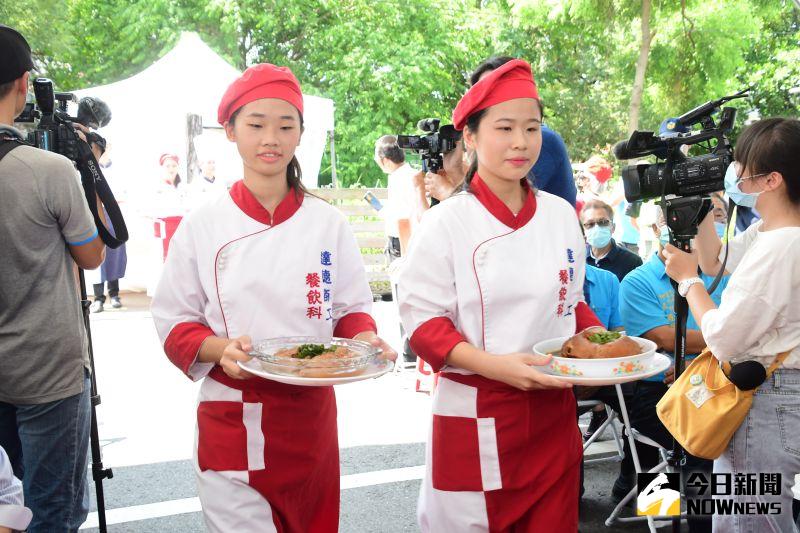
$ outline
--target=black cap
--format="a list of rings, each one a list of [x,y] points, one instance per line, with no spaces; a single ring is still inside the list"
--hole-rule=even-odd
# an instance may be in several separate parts
[[[25,39],[19,32],[14,29],[4,25],[0,25],[0,51],[2,51],[0,63],[0,84],[4,84],[15,80],[19,78],[26,72],[32,70],[34,66],[30,47]]]

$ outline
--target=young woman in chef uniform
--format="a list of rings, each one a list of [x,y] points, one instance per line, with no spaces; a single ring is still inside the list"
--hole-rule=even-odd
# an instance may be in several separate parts
[[[454,111],[453,122],[474,154],[466,190],[427,212],[410,246],[410,253],[399,280],[400,313],[414,351],[441,373],[433,401],[432,433],[427,450],[427,468],[420,495],[418,514],[422,531],[520,531],[573,532],[577,530],[579,473],[583,442],[575,422],[575,401],[569,386],[536,370],[549,359],[532,355],[532,346],[539,341],[575,333],[601,324],[583,300],[585,245],[572,208],[564,199],[530,188],[526,175],[537,159],[541,145],[541,106],[529,63],[514,59],[484,77],[467,92]]]
[[[294,156],[303,128],[303,101],[299,83],[288,68],[261,63],[250,68],[227,89],[218,108],[218,118],[230,140],[236,143],[244,166],[244,178],[221,197],[187,215],[174,236],[152,306],[152,313],[168,358],[192,380],[203,379],[198,404],[195,467],[206,526],[214,532],[335,532],[338,528],[339,500],[339,467],[335,399],[332,387],[304,387],[287,385],[251,376],[236,364],[250,359],[251,340],[288,336],[336,336],[365,340],[382,347],[391,359],[397,355],[377,337],[370,313],[372,299],[357,244],[345,218],[328,203],[307,194],[301,183],[299,164]]]

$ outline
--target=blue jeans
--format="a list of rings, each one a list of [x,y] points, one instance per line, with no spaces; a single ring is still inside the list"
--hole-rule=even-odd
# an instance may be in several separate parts
[[[760,386],[755,394],[752,406],[746,418],[734,435],[727,449],[714,463],[714,472],[725,473],[782,473],[782,483],[780,496],[763,495],[747,496],[724,496],[740,502],[777,502],[781,508],[781,514],[765,515],[715,515],[713,521],[714,533],[795,533],[799,531],[792,513],[792,498],[791,487],[794,483],[794,476],[800,472],[800,369],[779,369],[774,375]]]
[[[42,404],[11,404],[0,402],[0,445],[8,452],[15,475],[23,481],[25,504],[33,513],[32,521],[27,529],[28,533],[52,533],[75,532],[86,519],[89,507],[89,498],[87,478],[88,452],[90,429],[90,381],[87,375],[84,380],[84,389],[82,393],[59,400]]]

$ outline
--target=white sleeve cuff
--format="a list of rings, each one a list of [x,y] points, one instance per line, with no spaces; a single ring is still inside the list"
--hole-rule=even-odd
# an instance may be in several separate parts
[[[22,531],[27,528],[32,518],[32,511],[26,507],[18,505],[0,505],[0,526]]]

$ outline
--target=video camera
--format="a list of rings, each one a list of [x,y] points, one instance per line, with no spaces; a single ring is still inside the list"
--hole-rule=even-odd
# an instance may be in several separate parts
[[[643,201],[668,196],[682,197],[693,196],[702,196],[724,189],[724,176],[732,160],[732,148],[727,136],[733,126],[736,113],[735,108],[723,108],[717,125],[712,117],[722,104],[731,100],[748,96],[749,88],[732,95],[708,102],[684,114],[677,119],[678,124],[688,128],[700,123],[702,130],[660,137],[649,131],[634,131],[630,138],[615,145],[613,151],[617,159],[624,160],[653,155],[660,159],[665,159],[665,163],[631,165],[623,168],[622,177],[627,202]],[[716,146],[708,146],[710,153],[694,157],[686,157],[680,150],[680,146],[709,142],[716,139]]]
[[[27,103],[23,111],[15,122],[35,123],[38,119],[35,130],[29,133],[27,141],[38,148],[58,153],[75,162],[80,157],[79,146],[79,138],[73,124],[77,122],[92,130],[107,125],[111,118],[111,111],[104,102],[96,98],[88,97],[82,98],[78,104],[78,117],[70,117],[67,111],[67,103],[77,101],[72,93],[55,92],[52,81],[46,78],[36,78],[33,83],[35,103]],[[98,144],[104,151],[106,144],[106,140],[94,131],[85,135],[90,144]]]
[[[435,173],[443,167],[443,155],[453,150],[461,139],[462,134],[451,125],[440,126],[440,119],[434,118],[421,119],[417,124],[418,129],[427,133],[427,135],[397,135],[398,145],[401,149],[414,151],[422,157],[423,171]]]
[[[106,140],[94,131],[85,134],[87,142],[82,142],[73,123],[79,123],[93,130],[107,125],[111,117],[110,108],[98,98],[85,97],[79,101],[77,117],[71,117],[67,110],[68,103],[76,100],[72,93],[55,93],[52,81],[46,78],[38,78],[33,82],[35,103],[28,103],[15,122],[35,123],[35,129],[28,134],[27,142],[37,148],[58,153],[73,161],[81,176],[81,181],[86,199],[102,241],[111,248],[119,248],[128,238],[128,231],[122,214],[111,190],[90,147],[91,144],[97,144],[105,151]],[[113,228],[113,233],[106,228],[100,216],[97,204],[99,198]]]

